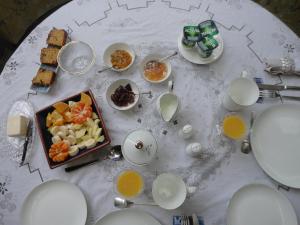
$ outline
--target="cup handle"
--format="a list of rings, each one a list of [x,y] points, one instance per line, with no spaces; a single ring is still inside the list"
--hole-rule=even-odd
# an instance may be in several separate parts
[[[174,87],[174,83],[173,80],[169,80],[171,81],[168,81],[168,91],[171,92],[172,92]]]
[[[241,72],[241,77],[243,78],[247,78],[248,76],[248,72],[244,70],[244,71]]]
[[[185,187],[187,188],[187,193],[190,194],[190,195],[195,193],[197,188],[196,186],[189,186]]]

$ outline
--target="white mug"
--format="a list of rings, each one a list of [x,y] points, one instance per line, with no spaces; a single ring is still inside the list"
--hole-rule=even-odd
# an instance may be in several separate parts
[[[187,197],[187,193],[194,193],[196,189],[196,187],[187,187],[183,180],[179,177],[173,174],[167,173],[163,173],[158,176],[154,181],[152,185],[152,195],[155,203],[161,207],[161,208],[168,209],[168,210],[175,209],[182,205]]]
[[[251,79],[247,78],[247,72],[243,70],[241,77],[236,79],[231,82],[227,91],[223,99],[223,105],[227,110],[232,111],[236,111],[241,110],[256,103],[256,102],[259,97],[259,89],[256,83]]]
[[[165,122],[170,122],[172,118],[176,115],[179,109],[179,106],[180,102],[178,97],[173,93],[172,94],[173,86],[173,81],[169,81],[168,84],[168,92],[161,94],[158,98],[156,104],[158,113],[159,113],[162,118]]]

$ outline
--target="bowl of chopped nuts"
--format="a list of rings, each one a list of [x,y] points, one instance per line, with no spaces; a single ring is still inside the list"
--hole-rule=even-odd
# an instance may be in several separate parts
[[[135,53],[131,47],[128,44],[124,43],[115,43],[109,46],[108,46],[104,53],[103,58],[103,60],[105,65],[112,70],[120,72],[127,70],[133,63],[135,59]]]

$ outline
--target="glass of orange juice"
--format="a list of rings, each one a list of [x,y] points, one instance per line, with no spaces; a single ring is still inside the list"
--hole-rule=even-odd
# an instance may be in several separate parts
[[[227,137],[234,140],[239,140],[246,136],[247,132],[247,127],[246,123],[243,118],[239,115],[235,114],[229,114],[225,116],[222,122],[222,133]]]
[[[120,173],[117,177],[115,181],[116,190],[118,194],[127,199],[131,199],[136,197],[140,195],[143,191],[144,187],[144,182],[143,178],[140,173],[134,170],[125,170]]]

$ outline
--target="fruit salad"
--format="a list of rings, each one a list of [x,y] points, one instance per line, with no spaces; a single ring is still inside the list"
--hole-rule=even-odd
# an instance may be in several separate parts
[[[49,150],[49,157],[55,162],[62,162],[69,158],[78,154],[80,150],[94,147],[98,143],[102,143],[105,139],[104,135],[101,135],[102,129],[100,126],[100,120],[95,112],[93,112],[92,103],[90,96],[82,92],[80,102],[69,101],[68,103],[60,102],[54,104],[53,106],[55,110],[49,113],[46,118],[46,125],[52,136],[52,144]]]

